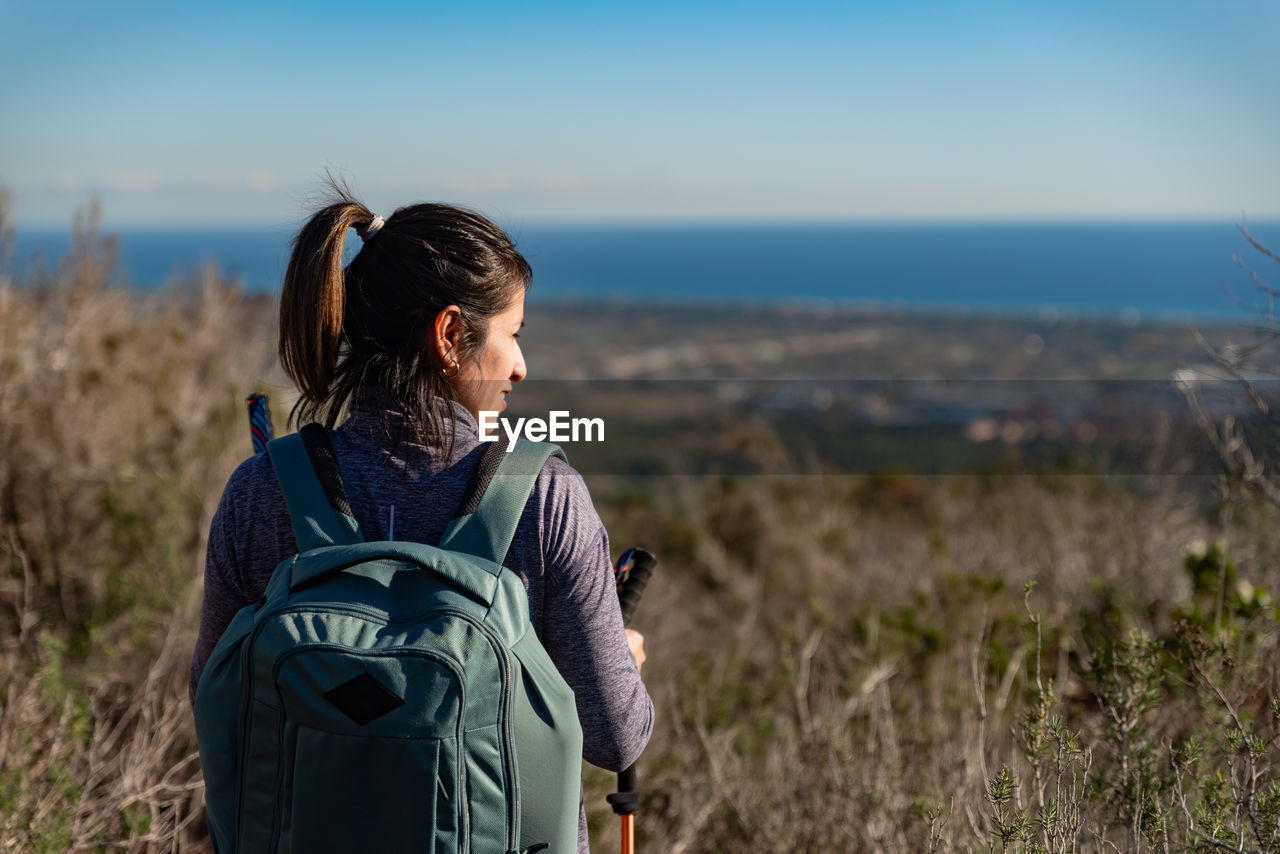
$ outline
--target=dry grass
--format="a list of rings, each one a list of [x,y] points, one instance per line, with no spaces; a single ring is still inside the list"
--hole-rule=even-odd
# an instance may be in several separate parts
[[[1058,779],[1029,756],[1021,726],[1027,713],[1040,710],[1037,670],[1043,671],[1044,717],[1061,716],[1092,747],[1091,768],[1075,767],[1078,798],[1090,803],[1080,835],[1102,849],[1163,850],[1125,844],[1121,806],[1105,801],[1115,763],[1094,655],[1137,627],[1169,642],[1168,691],[1145,718],[1153,743],[1220,728],[1221,709],[1192,684],[1178,685],[1173,639],[1176,620],[1194,596],[1184,564],[1190,547],[1221,537],[1253,584],[1277,584],[1276,539],[1258,519],[1256,527],[1215,522],[1177,489],[1140,494],[1089,478],[1025,477],[990,479],[779,478],[689,485],[682,507],[632,507],[613,529],[654,532],[662,576],[636,618],[651,646],[649,682],[659,708],[659,726],[644,764],[647,815],[641,820],[646,850],[711,852],[753,846],[766,850],[991,851],[995,824],[988,785],[1005,764],[1027,783],[1016,792],[1018,809],[1030,809]],[[1258,636],[1232,635],[1239,653],[1257,656],[1236,671],[1254,705],[1276,694],[1275,610],[1256,615]],[[1025,582],[1037,584],[1029,602],[1044,637],[1023,602]],[[611,827],[602,810],[594,826]]]
[[[114,262],[111,241],[99,238],[91,218],[80,224],[69,258],[21,283],[0,286],[0,593],[0,847],[6,850],[178,849],[198,836],[202,788],[186,696],[186,672],[197,626],[204,537],[224,480],[236,462],[243,392],[271,365],[270,339],[245,332],[267,328],[253,313],[262,311],[208,269],[180,289],[146,298],[109,284]]]

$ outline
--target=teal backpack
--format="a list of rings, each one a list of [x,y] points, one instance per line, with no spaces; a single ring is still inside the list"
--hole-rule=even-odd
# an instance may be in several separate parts
[[[278,565],[261,600],[239,611],[215,647],[199,682],[195,702],[196,727],[205,782],[208,823],[216,852],[475,852],[479,854],[573,854],[577,849],[582,734],[571,692],[530,627],[527,593],[518,576],[501,566],[536,477],[556,445],[521,441],[507,454],[501,442],[486,448],[460,509],[437,546],[396,541],[364,542],[350,509],[327,432],[316,424],[271,442],[267,450],[287,503],[299,553]]]

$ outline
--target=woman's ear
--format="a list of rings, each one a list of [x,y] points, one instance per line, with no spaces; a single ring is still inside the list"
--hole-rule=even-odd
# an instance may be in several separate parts
[[[458,343],[462,331],[461,314],[459,307],[455,305],[449,305],[440,311],[435,318],[432,331],[433,339],[431,343],[442,363],[448,362],[454,349]]]

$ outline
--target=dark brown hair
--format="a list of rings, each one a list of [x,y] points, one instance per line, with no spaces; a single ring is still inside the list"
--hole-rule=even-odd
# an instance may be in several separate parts
[[[532,270],[503,230],[477,212],[446,204],[426,203],[398,208],[366,242],[344,270],[342,265],[347,229],[354,228],[364,236],[376,217],[339,182],[330,180],[333,201],[314,214],[295,238],[281,294],[279,349],[281,363],[302,394],[291,414],[298,425],[314,420],[332,428],[357,389],[375,387],[391,394],[414,438],[428,442],[438,438],[451,449],[453,432],[442,429],[446,409],[439,402],[457,400],[454,384],[442,372],[447,369],[433,345],[435,316],[448,305],[460,309],[461,336],[450,356],[465,364],[485,341],[491,317],[509,307],[531,280]]]

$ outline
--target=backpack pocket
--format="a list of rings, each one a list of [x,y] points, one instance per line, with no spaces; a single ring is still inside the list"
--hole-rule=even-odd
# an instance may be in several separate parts
[[[439,854],[457,851],[457,834],[447,832],[450,826],[457,828],[456,807],[460,794],[455,773],[456,757],[441,757],[456,751],[456,740],[353,737],[290,724],[285,743],[293,748],[284,782],[286,817],[277,850],[283,852],[352,851],[409,851]]]
[[[275,804],[276,852],[405,851],[453,854],[466,838],[466,822],[460,811],[465,803],[465,771],[458,755],[464,688],[455,665],[441,657],[402,647],[353,651],[316,643],[279,659],[272,675],[282,709],[278,736],[280,771],[270,802]]]

